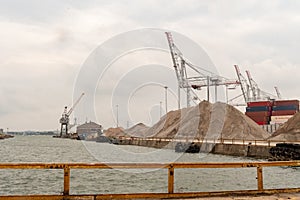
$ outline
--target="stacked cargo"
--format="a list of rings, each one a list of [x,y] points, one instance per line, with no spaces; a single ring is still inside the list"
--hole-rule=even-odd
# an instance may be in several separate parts
[[[270,123],[272,111],[273,101],[260,101],[258,102],[249,102],[247,103],[246,112],[245,114],[250,118],[260,125],[265,125]]]
[[[281,100],[279,101],[269,101],[249,102],[247,103],[246,112],[245,114],[253,120],[258,124],[260,125],[277,124],[282,124],[284,123],[296,113],[299,112],[299,100]]]
[[[292,117],[295,113],[299,111],[299,100],[283,100],[279,101],[274,101],[272,109],[271,124],[285,123],[288,119]]]

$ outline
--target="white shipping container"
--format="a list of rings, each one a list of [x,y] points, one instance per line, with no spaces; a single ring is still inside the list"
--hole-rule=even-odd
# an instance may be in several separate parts
[[[282,116],[271,116],[271,121],[286,121],[292,117],[294,116],[292,115],[284,115]]]
[[[286,121],[285,122],[279,121],[270,121],[270,125],[280,125],[285,123]]]

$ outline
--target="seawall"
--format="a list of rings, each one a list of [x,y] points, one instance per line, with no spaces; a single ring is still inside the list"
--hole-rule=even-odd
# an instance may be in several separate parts
[[[271,147],[267,146],[249,145],[237,144],[209,143],[202,143],[198,142],[200,143],[195,143],[200,146],[201,152],[208,152],[218,154],[234,156],[250,157],[259,158],[268,158],[270,157],[269,150]],[[175,149],[177,142],[173,142],[162,140],[136,140],[120,139],[119,141],[119,145],[132,145],[150,147],[156,148],[160,148]]]

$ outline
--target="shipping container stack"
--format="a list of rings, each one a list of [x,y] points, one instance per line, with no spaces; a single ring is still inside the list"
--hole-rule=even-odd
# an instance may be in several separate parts
[[[270,124],[279,124],[284,123],[296,113],[299,112],[299,100],[282,100],[278,101],[274,101],[272,109],[272,114]]]
[[[270,123],[272,111],[273,101],[260,101],[258,102],[249,102],[247,103],[246,112],[245,114],[250,118],[260,125],[265,125]]]
[[[250,118],[260,125],[276,124],[280,124],[284,123],[296,113],[299,112],[299,100],[280,100],[276,101],[267,101],[249,102],[247,103],[246,112],[245,114]]]

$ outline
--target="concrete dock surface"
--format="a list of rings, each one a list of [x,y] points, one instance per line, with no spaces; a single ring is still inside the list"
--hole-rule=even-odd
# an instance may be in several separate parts
[[[261,195],[245,196],[241,196],[223,197],[209,197],[191,198],[185,198],[182,200],[189,200],[194,199],[203,200],[207,199],[208,200],[300,200],[300,193],[278,193],[280,194],[266,195]]]

